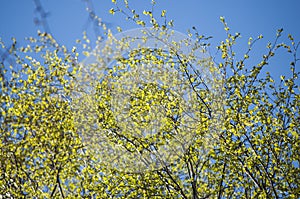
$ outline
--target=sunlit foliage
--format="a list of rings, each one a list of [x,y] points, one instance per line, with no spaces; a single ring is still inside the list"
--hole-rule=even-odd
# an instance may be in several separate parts
[[[82,42],[87,59],[83,63],[78,61],[81,52],[77,52],[76,48],[69,49],[58,44],[50,34],[39,32],[37,37],[28,38],[28,46],[20,47],[14,38],[10,46],[0,42],[4,53],[1,58],[0,73],[0,195],[4,197],[21,198],[177,198],[300,198],[300,145],[299,130],[300,122],[299,109],[300,105],[297,54],[299,44],[289,35],[290,44],[280,43],[283,30],[278,30],[275,41],[267,45],[267,53],[259,60],[250,60],[257,65],[248,65],[253,47],[262,37],[255,39],[249,38],[248,49],[242,57],[238,57],[234,51],[240,35],[231,33],[223,17],[220,18],[227,36],[217,48],[219,53],[214,58],[208,53],[210,38],[199,34],[195,28],[183,39],[174,41],[173,21],[167,19],[167,11],[163,10],[156,19],[153,13],[156,2],[152,1],[152,9],[139,13],[131,8],[128,1],[120,2],[113,0],[114,6],[109,12],[113,14],[121,13],[141,27],[152,26],[144,29],[143,37],[130,37],[117,40],[104,25],[106,38],[105,42],[100,38],[102,45],[93,51],[86,50],[90,42],[85,35]],[[277,52],[291,54],[290,67],[290,76],[282,76],[276,80],[271,73],[262,72]],[[132,45],[138,40],[145,42],[150,39],[155,39],[166,46],[154,48],[140,47],[132,50]]]

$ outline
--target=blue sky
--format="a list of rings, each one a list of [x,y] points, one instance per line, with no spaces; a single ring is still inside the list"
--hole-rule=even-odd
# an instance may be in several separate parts
[[[260,53],[266,52],[265,47],[269,41],[274,41],[277,29],[283,28],[284,32],[282,41],[288,41],[286,38],[287,34],[292,34],[296,40],[300,41],[300,1],[296,0],[288,0],[284,1],[280,0],[212,0],[157,0],[157,6],[154,13],[159,17],[162,9],[166,9],[168,19],[174,19],[175,23],[174,29],[184,33],[194,25],[200,33],[209,36],[213,36],[212,43],[213,51],[218,43],[226,37],[223,27],[219,20],[219,16],[224,16],[233,33],[240,32],[242,36],[240,43],[237,47],[237,52],[242,54],[245,50],[247,43],[249,37],[256,37],[261,34],[265,37],[254,49]],[[75,45],[75,40],[82,38],[82,33],[86,28],[88,23],[88,34],[93,38],[94,34],[92,30],[91,25],[88,21],[88,14],[85,10],[85,2],[81,0],[40,0],[45,11],[49,12],[47,19],[52,33],[60,44],[64,44],[68,47]],[[43,30],[43,27],[34,25],[34,19],[38,14],[35,10],[35,5],[33,0],[0,0],[0,36],[5,42],[9,43],[12,36],[16,37],[18,41],[22,41],[24,37],[35,36],[38,29]],[[105,22],[109,22],[110,28],[114,29],[119,25],[124,30],[138,27],[130,22],[126,22],[124,16],[118,13],[113,16],[107,12],[113,5],[110,0],[92,0],[96,12]],[[270,63],[273,65],[269,68],[276,75],[285,74],[288,70],[288,56],[280,56]],[[131,7],[139,11],[147,10],[151,9],[151,0],[129,0]],[[248,64],[253,65],[260,61],[254,60]],[[254,57],[258,54],[253,53]]]

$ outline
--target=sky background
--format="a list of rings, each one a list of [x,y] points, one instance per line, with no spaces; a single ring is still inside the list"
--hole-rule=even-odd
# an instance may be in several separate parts
[[[184,33],[195,25],[200,34],[214,37],[211,41],[213,52],[219,43],[226,38],[226,34],[220,21],[220,16],[224,16],[228,24],[231,29],[232,33],[239,32],[242,36],[236,48],[237,53],[242,55],[246,51],[248,38],[251,37],[255,38],[261,34],[265,37],[254,47],[253,60],[248,63],[250,67],[260,62],[259,58],[262,54],[267,52],[265,47],[268,42],[273,42],[275,38],[277,29],[282,28],[284,29],[282,41],[288,42],[287,34],[292,34],[296,41],[300,41],[300,0],[294,0],[231,0],[157,0],[157,4],[154,10],[154,16],[160,17],[161,9],[167,9],[167,19],[174,19],[174,29]],[[92,38],[96,38],[94,32],[85,8],[86,4],[84,0],[40,0],[43,8],[48,14],[47,19],[51,32],[60,44],[65,45],[70,48],[75,44],[76,39],[81,39],[83,30],[87,30],[88,35]],[[43,30],[43,26],[37,26],[34,22],[34,18],[39,17],[39,13],[35,10],[36,6],[33,0],[0,0],[0,37],[8,46],[11,42],[10,37],[16,37],[18,41],[22,44],[25,37],[36,36],[38,29]],[[138,27],[134,23],[126,21],[124,16],[118,13],[113,16],[109,14],[109,9],[115,6],[109,0],[90,0],[93,4],[96,14],[114,30],[119,26],[124,30],[132,29]],[[286,55],[280,55],[272,61],[268,69],[276,76],[288,73],[289,69],[290,56]],[[151,0],[129,0],[130,6],[140,12],[151,9]]]

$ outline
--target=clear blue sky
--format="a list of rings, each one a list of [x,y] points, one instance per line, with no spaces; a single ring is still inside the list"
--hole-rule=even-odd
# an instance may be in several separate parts
[[[242,36],[240,44],[246,46],[249,36],[256,37],[261,34],[264,35],[264,39],[253,49],[259,52],[266,52],[264,48],[268,41],[273,41],[275,37],[277,28],[284,28],[284,41],[287,41],[286,34],[292,34],[296,40],[300,41],[300,1],[298,0],[226,0],[161,0],[157,0],[157,7],[155,10],[159,18],[161,9],[166,9],[167,13],[168,19],[174,19],[175,23],[175,29],[181,32],[185,32],[193,26],[197,27],[198,31],[202,34],[213,36],[212,44],[215,45],[225,38],[225,33],[222,25],[219,20],[219,16],[224,16],[228,24],[231,28],[232,32],[240,32]],[[49,12],[48,21],[52,33],[59,42],[69,47],[74,45],[76,39],[80,39],[88,21],[88,15],[85,9],[85,2],[82,0],[40,0],[45,11]],[[13,35],[19,41],[28,36],[36,36],[37,29],[43,30],[42,26],[38,27],[34,24],[33,20],[38,14],[34,11],[35,5],[33,0],[0,0],[0,36],[7,43]],[[107,12],[113,5],[110,0],[92,0],[96,12],[104,21],[109,22],[111,28],[115,28],[120,25],[124,30],[137,27],[132,23],[126,22],[125,17],[120,14],[111,15]],[[272,69],[277,75],[287,73],[289,60],[285,57],[279,57],[272,62]],[[129,0],[132,8],[141,11],[151,9],[151,0]],[[94,36],[91,28],[88,28],[89,35]],[[238,47],[237,52],[242,53],[244,49]],[[255,64],[255,61],[249,64]]]

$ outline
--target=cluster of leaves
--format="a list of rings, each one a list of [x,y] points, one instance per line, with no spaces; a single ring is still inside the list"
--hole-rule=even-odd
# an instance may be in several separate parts
[[[289,35],[291,45],[278,42],[283,30],[278,30],[275,42],[267,46],[267,53],[258,64],[249,69],[248,65],[253,45],[262,38],[250,39],[248,50],[240,60],[235,54],[234,46],[240,35],[231,34],[225,20],[221,18],[228,37],[218,47],[220,53],[220,62],[214,63],[211,58],[205,59],[194,56],[197,49],[205,50],[207,38],[196,33],[191,54],[178,50],[182,44],[191,45],[190,40],[179,42],[171,42],[169,49],[141,49],[128,54],[115,57],[117,61],[111,68],[104,58],[97,57],[97,63],[80,66],[75,47],[69,52],[65,47],[59,45],[48,33],[40,33],[38,38],[30,38],[30,45],[19,48],[16,41],[8,48],[1,42],[2,48],[7,50],[1,59],[0,72],[0,141],[0,195],[15,198],[74,198],[78,197],[95,198],[298,198],[300,194],[300,147],[299,128],[300,124],[299,107],[300,100],[297,68],[297,53],[299,44]],[[293,56],[290,66],[290,77],[281,77],[280,82],[275,82],[270,73],[262,74],[262,70],[266,67],[271,59],[282,47]],[[164,33],[167,37],[172,35],[169,30],[173,22],[166,23],[166,12],[162,11],[163,24],[154,19],[153,10],[144,12],[144,16],[149,16],[153,29]],[[121,12],[138,25],[142,26],[146,24],[125,0],[125,11],[117,5],[110,13]],[[131,82],[132,78],[147,73],[142,79],[149,77],[161,78],[159,81]],[[206,79],[200,71],[202,67],[207,67],[216,78]],[[112,54],[109,45],[102,49],[102,54]],[[141,71],[139,67],[149,65],[153,68],[145,68]],[[168,71],[157,75],[152,75],[163,70]],[[152,35],[161,41],[164,37]],[[123,47],[129,44],[125,41],[121,41]],[[107,33],[109,42],[111,36]]]

